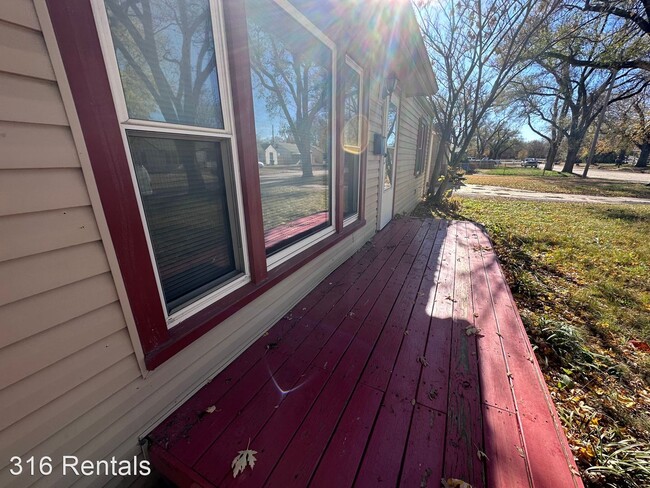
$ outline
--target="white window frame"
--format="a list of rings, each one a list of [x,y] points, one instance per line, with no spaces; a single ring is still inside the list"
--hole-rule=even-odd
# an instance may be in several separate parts
[[[105,5],[103,0],[91,0],[91,4],[119,124],[143,227],[160,298],[160,305],[169,329],[250,282],[251,278],[245,225],[242,187],[236,141],[236,134],[232,123],[234,111],[232,101],[230,78],[228,66],[222,0],[207,0],[210,8],[215,54],[216,68],[219,79],[220,100],[224,128],[220,129],[135,119],[129,117]],[[198,136],[205,139],[229,143],[230,160],[224,162],[224,179],[232,184],[227,190],[227,198],[231,215],[231,232],[240,239],[233,238],[233,247],[236,255],[241,257],[240,273],[199,298],[191,301],[178,310],[168,313],[161,282],[146,219],[127,136],[127,131],[145,132],[154,137],[160,134],[186,136]]]
[[[358,64],[347,54],[345,57],[345,63],[351,68],[359,74],[359,111],[358,116],[359,154],[359,161],[357,179],[358,183],[357,206],[357,210],[355,214],[351,215],[343,220],[343,227],[347,226],[359,220],[359,216],[361,201],[360,202],[361,194],[361,162],[363,137],[368,135],[362,134],[363,124],[362,122],[364,117],[363,113],[364,89],[364,69]],[[346,163],[343,160],[343,165]]]
[[[331,99],[331,138],[330,193],[330,210],[331,223],[328,227],[293,244],[267,257],[267,270],[271,270],[331,235],[335,234],[336,209],[336,179],[338,160],[336,125],[337,115],[336,107],[337,87],[337,53],[336,44],[320,30],[296,8],[286,0],[270,0],[279,6],[308,31],[330,49],[331,53],[332,94]]]

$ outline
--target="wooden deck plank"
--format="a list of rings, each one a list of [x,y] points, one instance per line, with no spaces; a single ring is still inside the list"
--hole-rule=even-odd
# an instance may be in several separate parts
[[[419,487],[423,488],[432,487],[438,488],[443,474],[443,466],[446,416],[442,413],[422,405],[417,404],[414,413],[406,450],[399,486],[406,488],[411,487]],[[505,485],[492,485],[496,486],[507,486]]]
[[[383,392],[359,383],[356,388],[316,471],[310,483],[311,488],[326,488],[351,486],[359,467],[361,459],[383,396]]]
[[[398,298],[387,324],[364,372],[361,381],[369,386],[385,391],[393,373],[395,363],[400,347],[406,339],[409,344],[425,345],[429,324],[422,316],[418,316],[416,321],[411,316],[419,293],[428,293],[428,290],[421,288],[426,268],[432,265],[437,256],[430,257],[434,248],[434,252],[438,254],[440,245],[438,227],[437,226],[434,232],[430,235],[428,245],[422,248],[410,272],[414,275],[408,280],[408,286],[403,289]],[[420,347],[419,355],[424,356],[424,347]],[[419,363],[415,362],[413,366],[417,367]]]
[[[583,486],[571,473],[572,457],[516,308],[487,236],[475,224],[398,219],[331,274],[245,352],[152,433],[151,459],[178,486],[432,486],[439,486],[441,477],[455,477],[480,486]],[[250,448],[258,451],[257,465],[233,479],[230,464],[239,450],[244,449],[250,440]],[[483,337],[465,333],[470,326],[480,327]],[[211,415],[204,411],[212,404],[216,409]],[[489,459],[481,461],[479,450]]]
[[[429,326],[429,321],[425,309],[427,299],[419,300],[420,295],[428,295],[430,288],[430,281],[424,278],[437,260],[444,237],[444,228],[441,232],[436,227],[436,233],[432,232],[427,244],[422,246],[410,272],[409,278],[398,298],[385,327],[382,338],[388,338],[383,342],[379,342],[369,363],[360,381],[374,387],[386,388],[386,394],[371,436],[355,486],[395,486],[399,478],[400,467],[415,404],[418,383],[422,366]]]
[[[507,365],[501,341],[501,333],[496,319],[494,307],[482,256],[482,245],[478,238],[475,227],[468,227],[470,238],[469,243],[470,271],[472,295],[474,310],[474,326],[480,330],[481,338],[477,341],[481,398],[485,404],[515,412],[513,394],[509,382]]]
[[[306,419],[303,423],[268,480],[266,486],[273,487],[299,486],[307,484],[313,473],[352,393],[376,341],[379,336],[395,300],[407,276],[413,262],[429,228],[428,224],[422,221],[420,230],[403,254],[402,260],[393,273],[382,293],[382,300],[375,304],[359,331],[336,367],[325,388]]]
[[[214,440],[212,417],[207,417],[203,414],[209,406],[217,404],[244,376],[263,374],[265,367],[258,364],[270,354],[284,352],[288,355],[292,354],[301,342],[326,315],[333,305],[345,295],[352,284],[363,275],[369,273],[369,264],[377,262],[377,257],[392,252],[394,241],[404,237],[399,233],[405,228],[404,221],[395,225],[397,233],[385,233],[375,245],[366,246],[324,280],[313,292],[309,294],[269,331],[269,335],[258,340],[201,391],[170,417],[163,426],[152,433],[151,438],[163,445],[170,444],[173,455],[178,445],[179,460],[192,465]],[[269,345],[278,345],[277,349],[269,350]],[[174,442],[179,436],[183,438],[179,443]],[[191,439],[192,447],[188,445]]]
[[[219,487],[232,486],[260,486],[273,468],[277,459],[322,389],[328,375],[318,368],[311,367],[306,371],[283,393],[274,385],[276,391],[260,396],[259,401],[252,402],[249,406],[231,426],[205,453],[194,468],[198,473]],[[240,450],[248,447],[258,452],[258,460],[253,470],[245,470],[238,478],[233,478],[231,464],[232,460]],[[282,387],[278,378],[278,387]]]
[[[502,342],[507,361],[510,380],[515,393],[516,406],[523,435],[524,450],[529,464],[534,487],[571,486],[582,486],[573,458],[542,375],[510,291],[488,238],[480,229],[477,235],[483,248],[482,252],[497,319],[502,336]]]
[[[318,356],[313,363],[325,369],[332,370],[349,343],[344,340],[346,336],[350,336],[350,329],[357,329],[377,299],[390,282],[391,276],[396,275],[396,270],[405,263],[404,250],[413,245],[413,240],[421,242],[420,236],[426,234],[426,227],[421,223],[415,223],[408,231],[393,252],[380,255],[369,267],[374,273],[367,272],[345,295],[313,332],[301,347],[297,353],[306,357]],[[322,350],[326,351],[321,355]]]
[[[284,396],[282,390],[289,391],[298,385],[309,365],[303,361],[292,357],[274,373],[270,373],[265,384],[247,404],[240,408],[235,417],[221,433],[215,432],[214,441],[194,465],[194,469],[207,479],[217,485],[228,471],[231,461],[239,450],[246,449],[247,441],[255,437],[278,407],[280,409]],[[211,414],[221,417],[224,411],[218,408]]]
[[[444,222],[447,227],[435,277],[436,289],[429,298],[427,304],[427,313],[431,316],[429,335],[427,339],[425,357],[428,363],[427,367],[422,369],[416,402],[442,412],[447,412],[450,359],[450,347],[453,323],[452,319],[456,256],[456,237],[454,232],[449,230],[449,222]]]
[[[530,481],[526,457],[520,435],[520,427],[516,414],[509,411],[497,408],[484,404],[482,409],[485,446],[484,453],[487,457],[486,462],[486,469],[487,487],[493,487],[506,486],[510,488],[529,487],[533,486]]]
[[[469,246],[466,226],[464,222],[454,222],[449,230],[456,233],[456,276],[454,289],[453,324],[451,344],[451,362],[448,403],[443,477],[460,479],[470,483],[474,488],[485,487],[483,463],[477,455],[478,450],[483,450],[482,425],[480,404],[476,338],[475,334],[469,335],[465,332],[473,325],[473,317],[469,273]]]

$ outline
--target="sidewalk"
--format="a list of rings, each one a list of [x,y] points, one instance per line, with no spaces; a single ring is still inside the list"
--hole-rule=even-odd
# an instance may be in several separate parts
[[[596,196],[573,194],[550,193],[506,188],[497,186],[479,185],[466,184],[461,186],[454,191],[456,195],[474,198],[492,198],[497,197],[515,199],[539,201],[545,201],[600,204],[650,204],[650,199],[646,199],[626,197],[616,197]]]

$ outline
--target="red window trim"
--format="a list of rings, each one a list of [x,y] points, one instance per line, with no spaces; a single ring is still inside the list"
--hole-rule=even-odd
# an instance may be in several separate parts
[[[237,0],[224,0],[224,20],[228,45],[228,58],[235,116],[234,123],[241,174],[244,208],[252,282],[189,317],[171,329],[167,328],[154,271],[130,174],[129,165],[92,10],[89,0],[46,0],[51,20],[76,108],[107,223],[145,357],[146,368],[152,370],[291,274],[365,225],[365,188],[366,150],[361,159],[359,221],[342,227],[341,191],[337,191],[336,233],[267,272],[257,158],[254,144],[255,130],[244,2]],[[342,159],[339,154],[336,186],[342,186]],[[363,107],[364,116],[368,114],[369,99],[367,89]],[[336,100],[338,114],[342,114],[342,98],[339,94]],[[338,63],[345,59],[345,49],[337,49],[339,56]],[[340,115],[335,122],[335,130],[340,130]]]

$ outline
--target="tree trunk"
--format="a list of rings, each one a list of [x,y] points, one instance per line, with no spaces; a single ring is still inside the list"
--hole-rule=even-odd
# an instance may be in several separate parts
[[[639,167],[644,168],[648,166],[648,161],[650,158],[650,142],[645,142],[641,147],[641,152],[639,157],[634,167]]]
[[[545,171],[552,171],[554,166],[555,158],[557,154],[558,146],[558,145],[554,142],[550,144],[549,149],[547,156],[546,161],[544,168]]]
[[[308,141],[306,142],[303,141],[298,143],[298,151],[299,149],[301,159],[302,177],[306,178],[313,176],[313,172],[311,160],[311,146]]]
[[[581,139],[574,136],[567,139],[568,145],[567,155],[566,160],[562,172],[573,173],[573,169],[576,162],[578,158],[578,153],[580,149],[581,143]]]

